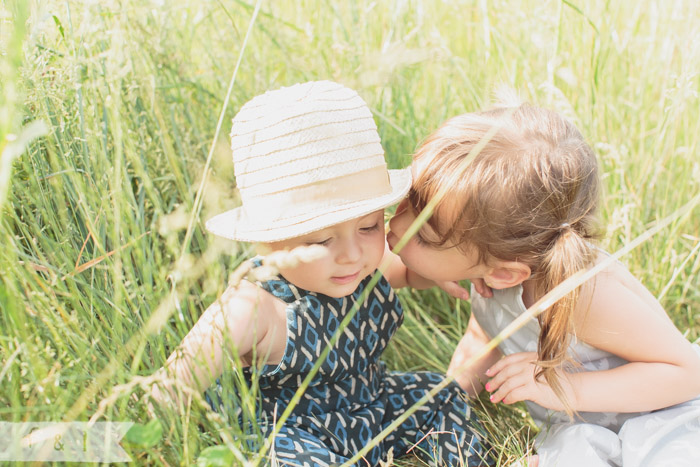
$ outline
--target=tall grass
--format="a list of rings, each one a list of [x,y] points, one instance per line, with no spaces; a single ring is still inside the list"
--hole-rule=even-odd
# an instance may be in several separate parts
[[[103,408],[105,420],[148,422],[139,385],[128,385],[159,368],[205,308],[224,290],[228,274],[249,254],[245,247],[207,236],[200,221],[236,204],[226,124],[246,100],[268,89],[312,79],[332,79],[356,88],[372,107],[391,167],[405,167],[418,142],[447,117],[486,106],[499,85],[515,86],[530,101],[558,109],[574,119],[597,151],[605,174],[602,213],[606,249],[617,250],[684,204],[699,191],[700,86],[700,17],[694,1],[581,2],[565,1],[316,1],[262,2],[244,51],[242,45],[256,5],[242,1],[93,1],[29,2],[14,0],[0,6],[0,147],[2,175],[0,179],[0,412],[2,421],[87,419]],[[697,208],[623,258],[633,272],[655,293],[691,342],[700,338],[700,212]],[[468,304],[451,300],[438,291],[416,292],[399,292],[408,311],[405,323],[385,355],[391,368],[444,370],[469,316]],[[159,413],[166,431],[161,443],[130,450],[140,464],[191,464],[206,446],[223,443],[245,452],[238,429],[196,402],[186,414],[165,410]],[[517,408],[495,408],[485,401],[483,409],[503,465],[527,451],[528,421]],[[223,102],[239,56],[241,60],[229,103]],[[224,133],[213,146],[217,123],[224,107]],[[206,175],[201,207],[194,202]]]

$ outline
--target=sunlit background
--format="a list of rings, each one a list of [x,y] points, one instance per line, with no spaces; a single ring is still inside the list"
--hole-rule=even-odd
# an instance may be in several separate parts
[[[700,191],[700,76],[700,10],[695,0],[557,1],[344,1],[122,0],[6,1],[0,5],[0,366],[0,418],[4,421],[101,419],[149,423],[139,381],[158,369],[203,311],[225,288],[228,275],[250,253],[247,248],[207,235],[202,221],[237,204],[228,139],[231,118],[246,100],[269,89],[309,80],[332,79],[358,90],[373,111],[391,168],[405,167],[422,138],[449,116],[489,106],[499,88],[513,88],[526,100],[561,111],[575,121],[600,157],[605,189],[601,209],[602,247],[616,252],[665,217],[675,215],[673,223],[622,259],[660,301],[691,342],[700,338],[700,208],[686,206]],[[444,370],[468,319],[469,306],[438,291],[400,293],[409,316],[385,356],[390,368]],[[205,448],[215,446],[246,453],[237,425],[216,416],[196,397],[188,413],[162,410],[160,428],[143,428],[154,440],[132,443],[129,451],[139,464],[190,464],[229,455]],[[534,433],[520,408],[495,408],[485,401],[480,408],[495,439],[497,462],[504,465],[526,453]],[[418,465],[407,458],[398,465]]]

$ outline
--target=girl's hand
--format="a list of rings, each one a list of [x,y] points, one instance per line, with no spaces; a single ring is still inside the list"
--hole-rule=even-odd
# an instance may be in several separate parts
[[[474,286],[477,292],[482,296],[486,298],[490,298],[493,297],[493,293],[492,289],[488,286],[483,278],[478,278],[476,279],[472,279],[471,282]]]
[[[538,355],[534,352],[524,352],[512,354],[503,358],[486,371],[486,375],[492,379],[484,386],[486,390],[491,392],[490,400],[495,403],[502,401],[507,404],[523,401],[531,401],[548,409],[560,411],[564,410],[564,406],[551,388],[544,379],[536,380],[534,375],[538,369],[536,363]],[[560,380],[567,395],[573,394],[572,388],[565,374],[561,374]],[[569,401],[573,401],[570,395]]]
[[[458,299],[467,300],[470,298],[470,294],[468,290],[464,288],[456,281],[438,281],[434,284],[441,289],[446,292],[451,296]]]
[[[467,300],[470,298],[470,294],[468,290],[464,288],[456,281],[445,281],[443,282],[435,282],[436,285],[451,296],[458,299]],[[471,280],[477,292],[484,297],[489,298],[493,296],[492,290],[486,285],[484,280],[479,278]]]
[[[454,377],[459,386],[472,397],[476,397],[483,388],[483,382],[486,378],[485,373],[487,369],[499,361],[501,354],[497,347],[485,352],[485,346],[490,339],[480,327],[473,314],[470,318],[466,331],[455,350],[446,374]]]

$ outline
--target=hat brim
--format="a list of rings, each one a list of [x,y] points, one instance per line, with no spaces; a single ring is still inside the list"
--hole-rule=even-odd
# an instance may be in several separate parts
[[[207,221],[205,226],[208,231],[216,235],[236,241],[269,243],[301,236],[353,219],[364,216],[397,203],[405,197],[411,185],[411,172],[410,168],[388,171],[392,191],[385,195],[336,207],[331,211],[321,212],[311,217],[307,215],[298,217],[292,217],[264,226],[252,222],[245,214],[241,207],[217,215]]]

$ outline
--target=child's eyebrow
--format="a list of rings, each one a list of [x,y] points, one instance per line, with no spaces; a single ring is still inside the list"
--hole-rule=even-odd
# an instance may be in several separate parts
[[[302,237],[304,242],[316,242],[320,240],[324,240],[327,238],[332,236],[332,232],[330,232],[327,228],[307,234]]]
[[[358,219],[360,222],[371,218],[376,215],[378,219],[379,218],[381,217],[377,214],[377,211],[375,211],[359,218]],[[384,217],[384,213],[382,213],[381,218],[382,220]]]

